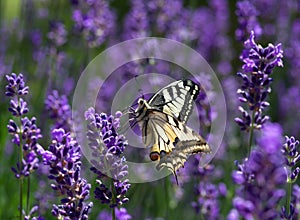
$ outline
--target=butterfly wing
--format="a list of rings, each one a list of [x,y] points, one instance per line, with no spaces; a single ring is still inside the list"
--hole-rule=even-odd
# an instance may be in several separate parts
[[[210,148],[201,136],[186,125],[185,124],[189,117],[193,108],[193,102],[199,94],[200,87],[197,84],[190,80],[179,80],[167,86],[160,90],[148,101],[140,98],[138,102],[139,106],[135,111],[135,117],[142,131],[143,141],[146,146],[152,146],[150,156],[151,160],[155,161],[159,161],[157,167],[159,169],[166,167],[172,171],[176,175],[175,171],[184,166],[184,164],[190,155],[198,153],[210,153]]]
[[[156,93],[148,102],[151,107],[159,110],[166,113],[174,116],[181,122],[185,123],[188,119],[190,115],[193,108],[193,102],[197,97],[199,93],[200,88],[197,84],[190,80],[181,80],[174,82],[163,88]]]
[[[184,166],[184,164],[190,155],[198,153],[210,153],[210,148],[202,137],[190,128],[176,118],[170,115],[159,111],[153,110],[149,112],[148,118],[148,122],[143,127],[143,139],[146,146],[152,145],[150,156],[151,160],[159,160],[158,168],[166,167],[174,173],[178,169]]]

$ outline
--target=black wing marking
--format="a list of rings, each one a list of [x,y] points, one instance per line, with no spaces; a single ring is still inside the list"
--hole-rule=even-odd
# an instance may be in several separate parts
[[[211,151],[205,140],[197,133],[183,123],[178,121],[175,117],[167,114],[163,112],[156,110],[150,110],[148,116],[148,122],[143,124],[143,131],[148,131],[144,133],[143,140],[146,146],[152,146],[150,156],[151,160],[159,160],[158,168],[166,167],[174,173],[178,169],[183,166],[186,161],[191,154],[204,153],[208,153]],[[156,156],[152,158],[153,154]]]
[[[210,153],[211,151],[210,147],[208,146],[206,142],[204,142],[197,140],[187,140],[185,141],[180,141],[175,145],[175,149],[171,152],[167,156],[160,158],[159,162],[157,165],[157,169],[161,169],[165,167],[175,174],[176,170],[177,170],[181,167],[184,167],[184,164],[188,158],[190,156],[194,154],[201,153]]]
[[[148,102],[151,107],[157,109],[175,117],[181,122],[185,123],[188,119],[190,115],[193,108],[193,102],[197,97],[199,93],[200,88],[197,84],[190,80],[180,80],[175,82],[174,82],[163,88],[156,93]]]

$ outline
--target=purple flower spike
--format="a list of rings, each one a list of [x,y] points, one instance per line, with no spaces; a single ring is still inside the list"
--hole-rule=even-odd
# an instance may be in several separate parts
[[[113,208],[119,205],[122,205],[128,201],[126,193],[130,187],[129,181],[125,178],[128,174],[128,167],[124,156],[122,156],[125,148],[128,144],[123,135],[118,135],[117,130],[120,122],[121,112],[117,112],[115,117],[106,115],[105,113],[97,114],[93,108],[90,108],[85,114],[86,119],[89,123],[87,136],[89,141],[89,145],[92,150],[92,155],[94,158],[92,162],[94,166],[90,168],[97,176],[97,180],[96,182],[98,185],[94,191],[96,199],[100,200],[101,203],[106,204]],[[114,189],[111,188],[113,184]],[[108,177],[113,179],[106,178]]]
[[[244,219],[278,219],[280,215],[279,209],[280,205],[279,201],[284,197],[285,191],[283,188],[286,181],[286,172],[283,166],[284,162],[284,158],[280,151],[281,145],[281,138],[275,138],[274,140],[270,141],[272,137],[281,137],[282,131],[277,124],[267,124],[262,130],[262,134],[258,143],[258,147],[251,151],[249,159],[246,159],[243,164],[237,164],[238,170],[233,172],[232,176],[235,183],[240,186],[236,190],[236,194],[233,200],[233,209],[228,219],[235,219],[238,215]]]
[[[15,96],[24,96],[28,94],[28,86],[25,86],[25,81],[24,83],[23,75],[21,74],[17,75],[14,73],[10,74],[12,75],[6,75],[6,78],[9,84],[6,86],[6,90],[5,95],[10,97]]]
[[[57,128],[62,128],[66,131],[71,131],[71,123],[72,117],[71,108],[65,95],[60,96],[58,92],[59,91],[54,90],[51,94],[48,95],[45,101],[45,107],[49,114],[50,118],[54,120],[54,127]]]
[[[238,15],[238,27],[235,33],[236,37],[237,40],[241,41],[245,41],[246,39],[249,35],[252,29],[256,34],[261,35],[262,33],[262,29],[257,19],[258,12],[254,6],[250,1],[238,1],[236,5],[237,8],[236,13],[237,17]]]
[[[63,45],[67,41],[66,36],[67,36],[67,32],[63,23],[59,22],[51,22],[50,25],[50,31],[47,35],[48,39],[51,41],[54,46],[58,47]]]
[[[215,169],[213,165],[208,165],[204,167],[200,167],[198,162],[198,171],[194,173],[197,178],[201,177],[201,181],[195,187],[195,192],[197,199],[191,203],[192,206],[195,210],[197,214],[203,215],[204,219],[217,219],[220,214],[220,202],[219,202],[221,197],[226,197],[227,193],[227,188],[225,184],[221,182],[219,185],[213,184],[210,179],[213,177]]]
[[[282,58],[284,53],[281,49],[281,44],[275,45],[269,44],[265,49],[254,41],[254,33],[252,30],[249,39],[245,41],[244,46],[245,48],[240,58],[245,63],[242,67],[243,71],[238,73],[237,75],[242,78],[243,85],[236,91],[239,95],[239,101],[247,107],[239,107],[240,112],[242,113],[242,117],[235,119],[236,123],[240,126],[241,130],[249,131],[251,127],[254,129],[261,129],[262,125],[270,118],[263,114],[264,109],[269,106],[267,99],[268,95],[271,91],[270,85],[272,81],[271,74],[273,70],[276,66],[283,66]]]
[[[113,31],[115,24],[115,15],[109,7],[108,2],[103,0],[93,1],[85,0],[81,1],[73,11],[73,18],[75,25],[76,30],[82,34],[87,42],[89,47],[97,47],[101,45],[104,41],[108,39],[109,36]]]
[[[27,103],[21,98],[20,97],[19,101],[16,102],[15,100],[11,100],[10,102],[10,106],[8,110],[13,114],[11,115],[18,117],[23,115],[27,113],[28,113]]]
[[[150,29],[149,26],[149,21],[146,6],[142,1],[138,0],[132,0],[131,2],[132,6],[131,10],[126,17],[124,27],[125,25],[125,30],[124,39],[132,39],[140,37],[144,37],[149,36]]]
[[[40,150],[40,152],[43,158],[44,164],[49,166],[50,169],[48,178],[55,181],[51,186],[53,190],[57,191],[65,197],[61,199],[61,205],[53,205],[52,214],[57,217],[61,218],[62,216],[67,219],[88,219],[88,214],[93,205],[93,202],[87,203],[83,202],[88,199],[91,186],[86,180],[80,177],[81,163],[81,156],[80,147],[76,141],[71,137],[70,133],[65,133],[64,129],[54,129],[52,132],[52,143],[47,151]]]
[[[128,214],[126,209],[122,207],[119,209],[117,209],[115,210],[116,214],[116,218],[119,220],[128,220],[133,219],[130,217],[132,216]]]
[[[22,155],[20,155],[20,160],[17,162],[16,167],[13,167],[12,170],[17,178],[19,178],[23,176],[27,177],[38,168],[39,164],[39,160],[37,156],[37,150],[42,146],[39,146],[38,141],[42,136],[40,130],[36,124],[36,120],[35,116],[30,119],[24,116],[29,110],[27,106],[27,102],[21,97],[23,97],[28,94],[29,88],[25,84],[22,74],[16,75],[14,72],[10,75],[5,75],[9,85],[6,86],[6,95],[13,98],[10,101],[10,106],[8,110],[12,113],[13,116],[18,117],[21,122],[21,124],[15,122],[14,120],[10,119],[8,125],[7,124],[8,131],[12,136],[12,142],[18,146],[22,148]]]
[[[300,161],[299,146],[299,140],[296,140],[292,135],[291,137],[285,136],[286,140],[281,150],[285,158],[285,163],[288,169],[287,168],[288,174],[288,181],[295,182],[299,174],[300,168],[295,165]]]
[[[36,117],[29,118],[24,116],[29,110],[27,106],[27,102],[23,99],[28,93],[29,87],[25,85],[25,82],[22,74],[17,75],[14,73],[5,76],[8,82],[5,94],[6,96],[11,97],[9,111],[15,119],[9,119],[8,126],[7,124],[8,131],[12,136],[12,142],[19,148],[17,149],[18,155],[18,160],[15,167],[11,168],[16,178],[23,182],[25,178],[30,176],[30,174],[37,170],[40,164],[38,156],[38,152],[42,152],[43,147],[38,144],[38,140],[42,137],[41,132],[36,123]],[[30,211],[29,209],[28,205],[26,211],[20,208],[20,217],[26,219],[38,219],[42,220],[42,217],[36,217],[32,216],[38,211],[38,206],[34,206]],[[23,186],[20,192],[20,207],[22,207],[23,199],[22,190],[24,190]],[[29,196],[30,192],[28,187],[28,194]]]

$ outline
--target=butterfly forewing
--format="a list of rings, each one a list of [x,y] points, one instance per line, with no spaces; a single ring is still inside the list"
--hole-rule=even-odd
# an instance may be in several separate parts
[[[168,114],[175,116],[180,122],[186,123],[190,115],[193,108],[193,102],[197,97],[199,93],[200,88],[197,84],[190,80],[180,80],[170,84],[157,92],[149,101],[149,105],[154,108],[158,109]]]

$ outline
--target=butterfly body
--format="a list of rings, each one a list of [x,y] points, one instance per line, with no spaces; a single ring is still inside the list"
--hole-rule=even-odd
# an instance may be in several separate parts
[[[144,99],[139,99],[137,108],[135,111],[135,117],[142,131],[143,143],[147,146],[151,146],[150,160],[155,161],[159,161],[158,168],[168,167],[175,175],[176,170],[183,166],[188,157],[193,154],[200,153],[207,153],[211,151],[205,140],[200,135],[185,124],[191,113],[194,101],[197,97],[200,89],[197,84],[190,80],[179,80],[168,85],[160,90],[148,101]]]

